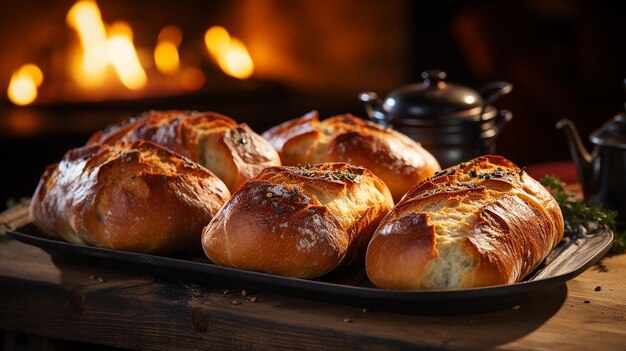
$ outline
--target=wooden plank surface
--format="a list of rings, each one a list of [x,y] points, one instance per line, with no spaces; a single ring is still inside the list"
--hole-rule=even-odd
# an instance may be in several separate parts
[[[234,287],[225,295],[223,286],[198,285],[183,281],[161,279],[121,269],[106,268],[65,256],[52,256],[40,249],[11,239],[0,238],[0,329],[17,330],[53,338],[66,339],[125,348],[153,350],[240,349],[366,349],[370,350],[403,349],[421,349],[460,350],[483,349],[524,350],[534,349],[619,350],[626,346],[626,255],[604,258],[600,263],[566,284],[547,290],[543,294],[513,308],[491,312],[457,316],[423,316],[386,312],[320,302],[264,292],[247,292],[246,297]]]

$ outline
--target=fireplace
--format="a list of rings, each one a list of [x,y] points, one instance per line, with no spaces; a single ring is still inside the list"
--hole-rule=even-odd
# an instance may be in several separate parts
[[[12,184],[11,189],[2,188],[2,200],[30,195],[46,164],[56,162],[67,149],[82,145],[91,133],[149,109],[178,109],[211,110],[228,115],[260,132],[274,124],[317,108],[325,115],[348,112],[360,113],[362,109],[355,96],[363,87],[386,91],[401,83],[406,74],[409,45],[406,15],[409,4],[403,1],[361,3],[353,0],[337,2],[298,2],[238,0],[201,2],[156,0],[148,3],[116,0],[73,0],[49,2],[28,1],[0,5],[0,45],[5,53],[0,70],[0,90],[4,92],[0,98],[0,132],[4,148],[13,150],[3,163],[3,168],[16,170],[10,174],[5,173],[3,182]]]
[[[357,90],[363,86],[388,90],[401,81],[407,67],[409,40],[406,20],[401,20],[409,5],[402,1],[360,4],[356,0],[326,3],[239,0],[233,1],[190,2],[153,1],[147,4],[137,2],[81,0],[49,3],[29,2],[14,4],[4,12],[2,45],[7,53],[0,71],[0,88],[8,92],[10,102],[15,105],[94,102],[230,92],[256,88],[264,82],[277,82],[299,90],[323,90],[332,85],[334,90]],[[328,14],[344,12],[345,16],[332,16]]]

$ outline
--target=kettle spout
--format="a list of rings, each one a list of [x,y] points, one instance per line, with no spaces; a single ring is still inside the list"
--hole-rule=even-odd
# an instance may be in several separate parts
[[[576,168],[579,181],[583,188],[583,192],[586,200],[592,182],[592,157],[584,147],[578,132],[572,121],[568,119],[562,119],[557,122],[556,127],[558,129],[563,130],[567,138],[569,149]]]

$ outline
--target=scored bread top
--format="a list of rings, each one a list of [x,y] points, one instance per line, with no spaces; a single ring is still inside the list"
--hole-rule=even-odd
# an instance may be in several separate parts
[[[563,233],[563,218],[558,204],[547,190],[525,172],[506,159],[498,156],[483,156],[440,172],[412,189],[381,223],[368,248],[366,259],[366,266],[369,278],[378,287],[398,289],[439,289],[462,288],[513,283],[520,280],[533,271],[549,252],[561,240]]]
[[[42,176],[31,203],[31,215],[36,226],[46,234],[53,237],[60,237],[72,242],[128,251],[151,253],[169,253],[190,249],[199,244],[202,227],[207,223],[230,196],[227,187],[211,172],[188,159],[150,142],[137,141],[130,143],[119,143],[112,145],[91,145],[69,151],[58,164],[49,166]]]
[[[124,141],[147,140],[158,144],[187,157],[207,168],[224,181],[231,191],[235,190],[248,179],[257,174],[264,168],[270,166],[280,166],[280,158],[272,146],[264,139],[252,130],[245,124],[238,124],[230,118],[215,112],[173,111],[149,111],[122,124],[110,127],[103,131],[95,133],[88,141],[88,145],[101,143],[112,144],[118,141]]]
[[[290,165],[342,161],[367,168],[382,179],[390,189],[395,201],[399,201],[406,192],[421,181],[433,175],[440,167],[436,159],[418,143],[396,131],[356,117],[349,114],[340,115],[319,121],[317,111],[313,111],[301,117],[285,122],[266,131],[263,135],[279,152],[283,164]]]
[[[368,170],[343,163],[328,163],[311,166],[288,166],[267,168],[261,174],[245,183],[224,206],[203,232],[203,246],[206,254],[214,263],[245,269],[289,276],[308,278],[325,274],[343,262],[348,263],[362,259],[367,244],[378,223],[394,204],[386,185]]]

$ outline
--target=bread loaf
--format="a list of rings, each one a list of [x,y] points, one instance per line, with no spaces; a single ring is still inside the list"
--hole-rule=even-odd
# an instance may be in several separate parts
[[[346,162],[367,168],[383,180],[389,188],[395,201],[399,201],[402,196],[411,188],[421,181],[433,175],[440,167],[436,159],[419,144],[406,136],[389,128],[384,128],[374,123],[346,114],[332,117],[320,122],[316,111],[312,111],[302,117],[285,122],[266,131],[263,135],[279,152],[282,162],[286,165],[309,164],[339,161]]]
[[[507,159],[497,156],[484,156],[442,171],[412,189],[381,223],[368,246],[366,257],[366,271],[372,283],[381,288],[414,290],[467,288],[514,283],[524,278],[538,266],[554,246],[561,240],[563,233],[563,217],[557,202],[544,187]]]
[[[70,242],[97,246],[112,249],[145,253],[166,254],[199,248],[202,228],[211,220],[221,206],[228,200],[230,193],[224,183],[209,171],[190,160],[152,143],[137,141],[129,144],[99,145],[87,146],[69,151],[58,164],[49,166],[42,176],[31,203],[30,211],[33,222],[44,234],[54,238],[61,238]]]
[[[365,248],[378,223],[394,204],[389,191],[383,182],[368,170],[343,163],[328,163],[319,165],[294,167],[288,166],[267,168],[259,175],[249,180],[235,193],[203,231],[202,244],[206,255],[216,264],[249,270],[302,278],[312,278],[329,272],[342,263],[348,264],[363,259]]]
[[[99,144],[112,144],[118,141],[124,141],[147,140],[166,147],[175,152],[187,157],[209,169],[227,185],[231,192],[235,190],[248,179],[257,174],[264,168],[270,166],[281,166],[280,158],[272,146],[245,124],[238,124],[230,118],[213,112],[169,111],[150,111],[130,120],[123,124],[111,127],[106,130],[95,133],[88,141],[88,145]]]

